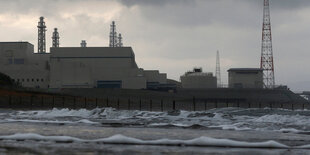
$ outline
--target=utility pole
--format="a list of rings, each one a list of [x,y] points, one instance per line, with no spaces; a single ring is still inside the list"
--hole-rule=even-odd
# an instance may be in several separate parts
[[[218,88],[222,87],[221,79],[220,64],[220,60],[219,51],[217,51],[216,62],[216,71],[217,85]]]

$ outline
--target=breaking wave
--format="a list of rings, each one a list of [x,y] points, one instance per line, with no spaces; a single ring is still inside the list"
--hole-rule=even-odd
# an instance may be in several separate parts
[[[213,109],[205,111],[198,111],[194,112],[184,111],[155,112],[131,110],[118,110],[111,108],[97,108],[92,110],[82,109],[77,110],[69,109],[57,109],[55,108],[51,110],[27,111],[12,111],[7,115],[0,114],[1,122],[15,122],[38,123],[55,123],[72,124],[99,125],[120,124],[124,126],[129,125],[142,125],[148,127],[166,127],[185,128],[202,129],[207,128],[229,130],[249,130],[272,131],[276,131],[288,133],[297,133],[306,134],[310,133],[310,111],[293,111],[281,109],[249,109],[229,108]]]

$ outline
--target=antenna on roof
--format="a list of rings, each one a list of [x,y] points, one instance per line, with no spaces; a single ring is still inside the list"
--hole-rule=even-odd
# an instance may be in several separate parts
[[[60,39],[59,34],[56,27],[55,29],[54,27],[54,31],[52,37],[52,47],[59,47],[59,37]]]
[[[117,47],[117,35],[115,21],[112,21],[112,24],[110,26],[110,41],[109,46],[112,47]]]
[[[86,44],[86,40],[82,40],[80,44],[82,48],[83,47],[86,47],[87,43]]]
[[[45,36],[46,28],[44,20],[44,19],[43,15],[41,18],[40,16],[40,21],[38,23],[38,27],[37,25],[38,29],[38,53],[46,53],[46,40]]]
[[[122,42],[123,39],[121,33],[119,33],[118,40],[118,47],[123,47],[123,43]]]

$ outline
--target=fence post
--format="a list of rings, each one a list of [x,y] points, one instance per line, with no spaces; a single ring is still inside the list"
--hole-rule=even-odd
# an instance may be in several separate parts
[[[303,106],[303,111],[305,109],[305,105],[304,102],[302,108]]]
[[[177,110],[175,108],[175,100],[173,100],[173,110]]]
[[[97,109],[98,105],[98,99],[96,97],[95,100],[96,104],[95,102],[96,105],[95,105]]]
[[[161,110],[163,113],[163,99],[161,99]]]
[[[218,108],[218,101],[216,99],[215,104],[215,108]]]
[[[207,109],[207,103],[208,102],[204,101],[205,112]]]
[[[44,107],[44,96],[41,96],[41,107]]]
[[[196,111],[196,101],[194,96],[193,99],[193,110]]]
[[[12,105],[11,106],[12,103],[12,98],[10,94],[9,96],[9,106],[11,109]]]
[[[76,97],[74,95],[73,99],[74,109],[76,109]]]
[[[22,104],[22,96],[19,97],[19,103],[21,107]]]
[[[128,99],[128,110],[130,110],[130,99]]]
[[[86,106],[87,102],[87,98],[85,96],[84,103],[84,107],[86,110],[87,104]]]
[[[118,97],[117,102],[117,108],[119,111],[120,108],[120,104],[119,106],[120,101]]]
[[[52,108],[56,107],[55,106],[55,97],[53,95],[52,100]]]
[[[152,111],[152,99],[150,99],[150,111]]]
[[[229,107],[228,100],[227,98],[226,100],[226,107],[228,108]]]
[[[139,109],[141,112],[142,108],[142,102],[140,97],[139,102]]]
[[[248,102],[248,108],[251,108],[251,102]]]
[[[109,107],[109,100],[108,96],[106,100],[107,104],[107,107]]]
[[[63,95],[62,100],[62,105],[64,109],[65,106],[65,97]]]
[[[31,110],[33,107],[32,108],[33,105],[33,96],[31,94],[30,100],[30,104]]]

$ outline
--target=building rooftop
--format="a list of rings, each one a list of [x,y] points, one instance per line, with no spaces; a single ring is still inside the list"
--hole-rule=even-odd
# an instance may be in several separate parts
[[[231,68],[227,71],[229,72],[230,71],[263,71],[263,69],[259,68]]]

